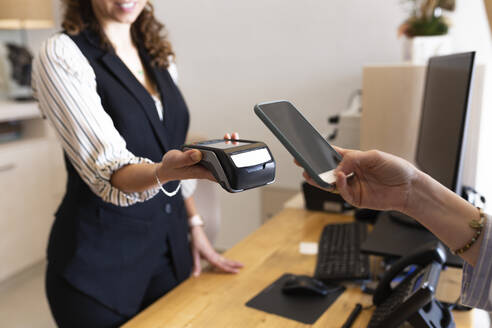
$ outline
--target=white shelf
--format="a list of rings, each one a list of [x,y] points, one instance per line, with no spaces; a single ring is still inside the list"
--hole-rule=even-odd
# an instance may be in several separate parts
[[[21,135],[19,139],[6,142],[0,144],[0,190],[5,191],[0,198],[0,230],[2,234],[0,241],[0,282],[44,259],[50,227],[53,221],[53,215],[62,198],[66,178],[61,147],[56,141],[47,123],[42,118],[36,102],[15,102],[0,98],[0,122],[19,121],[21,126]]]
[[[41,118],[40,112],[38,108],[37,102],[32,101],[26,102],[17,102],[5,100],[0,100],[0,122],[12,121],[19,120],[25,120],[30,119]]]

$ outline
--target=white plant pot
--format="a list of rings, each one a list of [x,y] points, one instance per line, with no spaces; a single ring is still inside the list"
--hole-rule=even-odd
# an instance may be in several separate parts
[[[414,64],[427,64],[429,58],[435,56],[446,55],[452,53],[451,40],[450,35],[443,35],[441,36],[421,36],[410,38],[405,38],[403,45],[403,57],[404,61]]]

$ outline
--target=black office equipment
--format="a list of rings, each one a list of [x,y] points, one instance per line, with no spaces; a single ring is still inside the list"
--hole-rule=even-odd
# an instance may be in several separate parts
[[[307,324],[314,324],[318,319],[345,290],[345,287],[341,286],[324,297],[304,295],[287,295],[282,292],[282,288],[287,280],[291,279],[291,274],[284,274],[278,279],[259,293],[259,294],[246,303],[246,306],[269,313],[281,316]]]
[[[235,193],[273,183],[275,179],[275,161],[267,145],[263,142],[246,140],[233,140],[215,139],[197,143],[184,145],[182,150],[197,149],[201,151],[203,156],[199,164],[210,170],[219,184],[228,192]]]
[[[0,80],[3,80],[6,88],[6,94],[7,98],[19,101],[33,101],[31,83],[32,61],[33,57],[30,51],[24,46],[17,45],[12,43],[0,44]]]
[[[438,240],[436,236],[426,229],[418,228],[404,223],[398,222],[390,217],[388,212],[383,212],[380,215],[373,229],[361,247],[361,252],[368,254],[380,255],[381,256],[400,257],[412,251],[419,246],[434,241]],[[463,260],[458,256],[451,253],[449,249],[445,247],[447,252],[446,265],[459,268],[463,266]]]
[[[374,294],[373,301],[376,308],[367,328],[396,328],[406,321],[416,328],[430,328],[435,327],[450,328],[455,326],[451,312],[438,301],[434,297],[441,270],[446,258],[445,251],[440,242],[433,242],[422,247],[395,262],[382,278]],[[415,266],[415,270],[411,271],[396,287],[391,288],[391,281],[409,266]]]
[[[351,327],[353,323],[357,318],[363,309],[361,304],[359,303],[357,303],[353,310],[350,314],[346,321],[343,325],[342,328],[351,328]]]
[[[427,71],[416,156],[416,162],[418,167],[448,188],[461,196],[462,192],[461,176],[468,115],[468,107],[470,96],[473,73],[475,53],[471,52],[446,56],[434,57],[429,60]],[[431,233],[404,214],[397,212],[382,213],[378,221],[384,220],[381,224],[377,224],[361,248],[364,252],[389,256],[402,256],[405,252],[414,248],[422,239],[427,241],[433,237]],[[462,261],[451,255],[447,263],[456,266],[462,265]],[[389,216],[393,218],[391,222],[385,219]]]
[[[486,200],[486,198],[476,190],[474,188],[467,186],[463,186],[462,189],[462,197],[476,207],[485,208]]]
[[[9,122],[1,122],[0,125],[0,143],[13,141],[21,138],[22,128],[22,126],[19,121],[11,121]]]
[[[360,209],[356,209],[354,214],[354,218],[359,221],[371,224],[374,224],[377,220],[377,218],[381,212],[382,211],[369,209],[361,208]]]
[[[421,118],[416,156],[416,162],[419,168],[450,189],[461,195],[461,182],[463,158],[468,118],[468,111],[474,65],[475,52],[446,56],[434,57],[429,60]]]
[[[331,293],[339,291],[340,288],[343,288],[339,285],[331,284],[328,285],[312,277],[305,275],[295,275],[291,274],[282,287],[282,293],[289,295],[307,295],[320,296],[324,297]]]
[[[360,252],[360,246],[367,236],[367,228],[366,224],[359,222],[354,222],[343,224],[330,224],[325,226],[322,233],[319,241],[317,262],[314,276],[318,279],[323,281],[342,280],[357,280],[368,279],[370,273],[369,256]]]
[[[332,193],[319,188],[315,187],[305,182],[302,183],[302,188],[305,204],[306,209],[316,211],[324,211],[328,212],[341,213],[353,209],[353,206],[344,201],[344,199],[338,194]]]

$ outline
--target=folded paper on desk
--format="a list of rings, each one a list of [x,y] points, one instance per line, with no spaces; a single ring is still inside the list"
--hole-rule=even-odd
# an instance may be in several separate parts
[[[282,292],[282,287],[290,275],[285,274],[262,291],[252,299],[246,303],[246,306],[269,313],[281,316],[307,324],[314,324],[318,319],[345,290],[345,288],[340,288],[340,290],[329,294],[325,297],[317,296],[291,295],[287,295]]]

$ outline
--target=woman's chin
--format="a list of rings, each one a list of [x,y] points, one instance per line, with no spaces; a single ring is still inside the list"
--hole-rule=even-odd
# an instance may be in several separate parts
[[[136,7],[129,9],[122,8],[117,6],[116,8],[113,8],[113,12],[111,16],[112,16],[113,20],[123,23],[131,24],[136,21],[136,20],[142,11],[144,7]]]
[[[111,20],[112,21],[116,23],[125,24],[133,24],[136,20],[138,16],[139,15],[130,14],[132,15],[126,14],[120,14],[118,15],[114,15]]]

